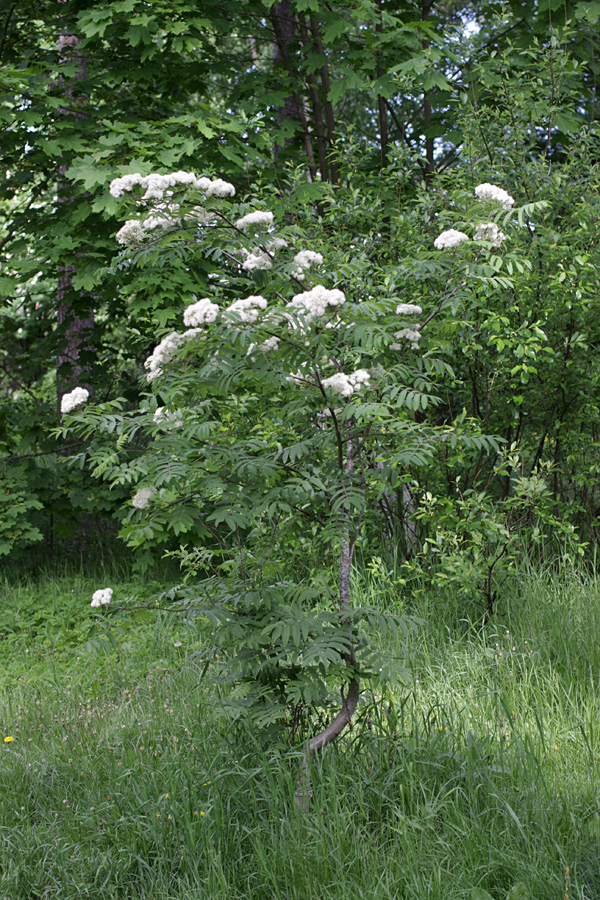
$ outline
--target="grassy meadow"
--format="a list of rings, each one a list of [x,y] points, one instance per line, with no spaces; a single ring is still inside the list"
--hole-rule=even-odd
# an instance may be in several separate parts
[[[298,760],[261,753],[250,734],[238,734],[221,714],[220,697],[225,687],[214,684],[203,660],[209,638],[198,624],[152,606],[164,583],[108,571],[90,578],[68,572],[32,578],[9,576],[0,585],[0,900],[91,898],[114,900],[405,900],[599,900],[600,886],[600,585],[593,577],[527,573],[506,593],[500,617],[481,628],[441,596],[426,595],[413,610],[425,623],[395,648],[412,675],[404,691],[380,699],[365,693],[360,714],[338,746],[330,746],[312,769],[313,798],[308,814],[297,811],[293,799]],[[391,603],[385,573],[359,576],[357,589]],[[93,590],[110,585],[115,589],[111,608],[97,612],[89,607]]]

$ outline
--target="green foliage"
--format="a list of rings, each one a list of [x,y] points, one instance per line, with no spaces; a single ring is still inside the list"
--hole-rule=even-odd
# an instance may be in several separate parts
[[[0,674],[0,818],[4,824],[0,855],[4,890],[20,900],[50,888],[57,893],[121,899],[168,896],[180,900],[196,895],[309,898],[325,891],[330,898],[419,896],[428,900],[464,900],[475,886],[497,900],[524,900],[517,888],[531,898],[559,895],[594,897],[598,888],[598,764],[594,738],[598,725],[598,583],[585,576],[548,577],[522,571],[503,627],[471,628],[432,615],[406,642],[391,640],[390,652],[405,657],[414,672],[409,687],[384,694],[366,692],[348,738],[312,766],[314,802],[309,815],[299,816],[291,803],[295,758],[274,757],[255,745],[248,731],[236,739],[218,714],[229,685],[213,690],[211,668],[203,675],[211,630],[198,619],[187,627],[178,614],[162,614],[144,628],[130,628],[108,652],[81,652],[75,628],[89,621],[89,596],[97,583],[75,579],[5,586],[0,597],[0,642],[11,636],[10,668]],[[134,592],[132,605],[150,601],[141,588],[114,580],[115,603]],[[133,615],[133,609],[107,609],[115,624]]]
[[[405,577],[409,580],[416,579],[417,593],[429,590],[432,584],[448,595],[461,598],[466,608],[473,603],[480,608],[485,621],[496,611],[496,601],[501,599],[505,582],[516,573],[523,555],[537,556],[544,537],[548,535],[546,553],[561,547],[563,553],[574,562],[584,555],[585,545],[576,536],[574,526],[554,515],[551,494],[547,486],[546,473],[535,472],[528,476],[523,475],[523,462],[513,447],[494,471],[494,475],[505,479],[508,487],[506,496],[495,500],[489,493],[461,488],[459,478],[456,483],[456,496],[442,499],[427,492],[414,516],[423,529],[423,543],[416,557],[404,564]]]
[[[33,543],[42,539],[42,534],[28,519],[28,514],[33,510],[40,510],[43,506],[36,497],[31,495],[24,470],[12,467],[8,472],[0,470],[0,556],[8,554],[17,547]]]

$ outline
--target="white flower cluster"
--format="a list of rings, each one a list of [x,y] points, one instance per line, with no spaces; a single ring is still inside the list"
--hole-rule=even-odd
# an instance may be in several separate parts
[[[344,293],[340,290],[336,289],[330,290],[321,285],[317,285],[312,290],[295,295],[288,306],[288,309],[295,309],[302,313],[307,321],[311,322],[320,317],[325,315],[328,307],[332,307],[339,306],[345,303],[346,299]]]
[[[421,338],[421,334],[418,330],[406,328],[396,332],[394,335],[397,341],[410,341],[412,349],[419,349],[419,342]],[[403,350],[403,344],[399,343],[390,343],[390,349],[395,350]]]
[[[475,188],[475,195],[482,200],[491,200],[496,202],[504,209],[511,209],[515,202],[514,198],[503,189],[495,185],[488,183],[482,183]]]
[[[147,381],[152,382],[162,374],[164,366],[169,363],[177,349],[198,335],[204,333],[204,328],[191,328],[182,333],[172,332],[165,337],[156,347],[150,357],[146,359],[144,366],[147,371]]]
[[[178,217],[181,205],[173,202],[166,202],[156,205],[152,214],[143,220],[133,219],[127,220],[116,235],[117,241],[124,246],[134,243],[141,243],[145,237],[145,232],[161,228],[168,228],[178,225],[182,220]],[[191,213],[186,214],[186,218],[190,218],[194,221],[206,221],[210,218],[206,210],[196,206]]]
[[[72,391],[63,395],[61,399],[61,413],[68,413],[78,406],[86,402],[89,397],[89,392],[86,388],[76,387]]]
[[[254,247],[251,252],[244,248],[241,248],[240,252],[243,260],[242,264],[242,268],[247,271],[252,271],[265,270],[272,267],[272,261],[269,255],[259,247]]]
[[[183,423],[183,415],[180,410],[172,412],[161,406],[156,409],[153,416],[154,423],[158,425],[172,425],[175,427],[180,427]]]
[[[162,374],[164,365],[170,361],[176,351],[183,344],[183,335],[177,332],[171,332],[156,346],[151,356],[147,358],[144,364],[147,374],[147,381],[150,382]]]
[[[116,238],[119,243],[123,245],[128,245],[134,243],[140,243],[144,238],[144,230],[140,221],[136,219],[126,220],[126,222],[117,233]]]
[[[339,372],[322,381],[323,387],[328,388],[344,397],[349,397],[356,391],[360,390],[369,386],[370,376],[368,370],[360,369],[349,375]]]
[[[259,295],[253,295],[246,298],[237,300],[228,307],[226,311],[236,313],[239,317],[241,321],[250,324],[255,323],[259,317],[261,311],[267,309],[267,300],[263,297]]]
[[[279,338],[275,336],[271,336],[259,345],[259,349],[264,352],[267,352],[277,350],[279,346]]]
[[[455,229],[450,229],[441,233],[434,241],[434,246],[437,250],[450,249],[455,247],[468,240],[470,238],[464,233]]]
[[[272,226],[274,217],[273,213],[269,211],[262,211],[258,210],[247,214],[236,221],[236,228],[242,230],[246,230],[250,228],[254,230],[262,229],[266,229]]]
[[[296,254],[293,261],[294,265],[293,273],[298,280],[304,280],[305,275],[305,271],[313,265],[321,265],[323,262],[323,256],[317,252],[309,250],[305,250]]]
[[[190,328],[198,327],[210,323],[214,322],[219,312],[219,308],[217,304],[212,303],[209,298],[202,298],[193,304],[187,307],[184,312],[183,319],[185,325]]]
[[[111,601],[113,593],[113,589],[109,588],[104,589],[100,589],[94,592],[90,606],[96,608],[103,606],[109,605]]]
[[[492,244],[492,246],[496,248],[500,247],[503,242],[506,238],[506,235],[500,231],[498,225],[494,223],[483,223],[478,225],[477,225],[474,237],[474,241],[486,241]]]
[[[159,204],[154,207],[153,214],[149,216],[143,221],[142,226],[144,230],[153,230],[157,228],[167,228],[178,224],[179,219],[174,217],[180,212],[180,204],[172,202]]]
[[[401,316],[416,315],[420,315],[422,312],[422,308],[418,305],[413,304],[399,303],[396,309],[396,314]]]
[[[279,236],[276,236],[269,239],[265,244],[266,250],[270,252],[270,253],[274,253],[281,249],[287,247],[287,241]]]
[[[132,499],[132,504],[134,508],[141,510],[145,508],[157,492],[155,487],[145,487],[140,489],[139,489]]]
[[[126,192],[133,190],[134,186],[139,185],[145,190],[141,200],[161,200],[166,192],[177,185],[188,185],[197,190],[203,191],[207,197],[214,197],[218,198],[231,197],[235,196],[235,189],[233,185],[221,179],[212,180],[206,177],[196,177],[194,173],[180,171],[168,175],[152,174],[145,176],[135,173],[114,179],[110,185],[110,193],[114,198],[119,198]]]

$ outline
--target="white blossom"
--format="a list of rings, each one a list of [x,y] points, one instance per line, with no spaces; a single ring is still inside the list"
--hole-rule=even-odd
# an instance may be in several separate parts
[[[212,184],[212,180],[204,176],[199,177],[201,178],[194,177],[192,184],[196,190],[200,190],[207,193],[210,188]]]
[[[146,201],[153,199],[162,199],[165,191],[168,187],[172,186],[173,182],[170,177],[154,173],[142,179],[142,186],[146,188],[145,192],[141,200]]]
[[[177,185],[189,185],[196,189],[204,191],[209,196],[220,198],[235,196],[235,187],[221,179],[212,180],[205,177],[197,178],[194,173],[179,171],[174,173],[164,175],[153,173],[147,176],[143,176],[138,173],[131,174],[113,180],[110,185],[110,192],[113,197],[121,197],[124,193],[132,190],[135,185],[140,185],[144,190],[142,201],[161,200],[166,192]]]
[[[92,600],[90,605],[95,608],[100,608],[98,607],[109,605],[111,601],[113,593],[113,589],[109,588],[96,590],[93,594]]]
[[[183,335],[177,332],[171,332],[157,345],[150,357],[147,358],[144,364],[147,371],[147,381],[151,382],[162,374],[163,368],[172,358],[177,349],[181,346],[184,341]]]
[[[368,387],[370,380],[370,374],[367,370],[359,369],[349,375],[348,379],[356,391],[362,386]]]
[[[339,372],[323,380],[322,385],[345,397],[349,397],[356,391],[369,386],[370,379],[370,375],[368,371],[363,369],[359,369],[349,375]]]
[[[142,176],[138,173],[134,173],[112,180],[110,186],[110,193],[113,197],[118,198],[122,196],[124,192],[128,192],[132,190],[135,185],[142,183]]]
[[[405,340],[410,342],[412,349],[418,349],[421,336],[420,331],[406,328],[395,332],[395,337],[397,341]],[[399,343],[393,343],[389,345],[391,350],[403,350],[403,345]]]
[[[273,336],[267,339],[259,345],[259,349],[264,352],[267,352],[277,350],[279,346],[279,337]]]
[[[288,245],[286,240],[278,236],[275,236],[265,242],[265,249],[271,253],[274,253],[281,249],[284,249]]]
[[[478,225],[477,225],[474,237],[474,241],[486,241],[492,244],[492,246],[496,248],[500,247],[503,242],[506,238],[506,235],[500,231],[498,225],[494,223],[483,223]]]
[[[172,412],[161,406],[156,409],[153,416],[154,423],[158,425],[172,425],[175,427],[180,427],[183,423],[183,413],[179,410]]]
[[[320,317],[324,316],[329,306],[338,306],[343,304],[346,300],[344,293],[337,289],[329,290],[321,285],[317,285],[312,290],[295,295],[287,308],[295,309],[302,313],[307,321],[311,322]]]
[[[263,297],[259,295],[253,295],[246,298],[235,301],[228,307],[226,311],[236,313],[242,322],[252,324],[256,322],[260,314],[260,310],[264,311],[267,307],[267,300]]]
[[[186,330],[181,336],[181,342],[182,344],[187,342],[199,335],[205,335],[205,330],[201,327],[194,327]]]
[[[132,502],[133,507],[140,510],[144,509],[156,494],[157,493],[156,488],[151,486],[149,487],[140,488],[134,496]]]
[[[354,388],[347,376],[343,373],[338,372],[322,381],[323,388],[328,388],[335,392],[345,397],[351,396],[354,392]]]
[[[273,224],[273,213],[269,211],[256,211],[249,213],[237,220],[236,227],[241,230],[245,230],[251,227],[254,229],[267,228]]]
[[[116,238],[120,244],[125,245],[141,242],[144,238],[144,232],[140,221],[136,219],[132,219],[125,222],[125,223],[117,233]]]
[[[147,231],[149,230],[153,230],[160,227],[165,228],[171,227],[178,224],[177,220],[167,215],[161,215],[157,216],[150,216],[143,221],[143,229]]]
[[[167,228],[179,223],[178,215],[180,211],[180,204],[172,202],[165,202],[154,206],[152,215],[148,216],[142,223],[144,230],[152,230],[158,227]]]
[[[504,209],[511,209],[515,202],[514,198],[503,189],[495,185],[488,183],[482,183],[475,188],[475,194],[479,199],[486,200],[491,200],[496,202]]]
[[[244,249],[242,251],[245,256],[244,260],[242,263],[242,268],[247,271],[252,271],[265,270],[272,267],[272,261],[268,254],[259,248],[255,248],[250,252]]]
[[[418,305],[412,304],[400,303],[396,309],[396,314],[404,316],[411,315],[420,315],[422,312],[422,308]]]
[[[72,391],[63,395],[61,399],[61,413],[69,413],[78,406],[86,402],[89,397],[89,392],[87,389],[79,387],[75,387]]]
[[[211,302],[209,298],[203,298],[195,303],[187,307],[184,313],[183,318],[184,324],[188,327],[195,327],[214,322],[219,312],[219,306]]]
[[[193,184],[196,180],[196,176],[191,172],[178,171],[174,173],[170,176],[173,180],[174,183],[184,184]]]
[[[210,184],[206,190],[207,195],[210,196],[219,198],[232,197],[235,195],[235,189],[233,185],[221,179],[217,179],[210,182]]]
[[[296,254],[293,261],[296,269],[296,274],[300,274],[305,270],[309,268],[313,265],[321,265],[323,262],[323,257],[320,253],[309,250],[304,250]]]
[[[439,250],[453,248],[464,242],[469,240],[468,236],[464,233],[455,229],[450,229],[441,233],[434,241],[434,247]]]

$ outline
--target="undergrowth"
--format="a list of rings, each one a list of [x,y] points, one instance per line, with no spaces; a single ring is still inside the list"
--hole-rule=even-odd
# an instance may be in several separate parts
[[[301,815],[293,801],[298,758],[262,754],[250,734],[237,732],[220,713],[220,685],[214,684],[205,659],[210,638],[201,624],[152,608],[153,596],[165,583],[109,582],[115,591],[111,611],[89,609],[92,591],[109,584],[74,574],[4,585],[0,593],[1,737],[14,739],[0,744],[0,896],[8,899],[66,897],[240,900],[328,898],[475,900],[485,891],[495,900],[597,899],[600,894],[599,758],[600,596],[593,577],[529,573],[511,588],[500,616],[488,625],[459,612],[444,617],[444,597],[424,596],[417,611],[380,566],[362,574],[360,590],[421,615],[424,624],[397,648],[412,677],[403,690],[379,697],[366,691],[353,727],[315,763],[312,779],[314,794],[309,813]]]

